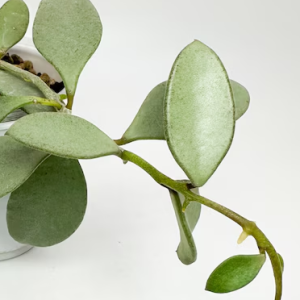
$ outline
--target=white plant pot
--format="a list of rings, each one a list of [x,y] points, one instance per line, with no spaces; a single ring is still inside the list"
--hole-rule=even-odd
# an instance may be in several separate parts
[[[24,245],[17,242],[10,236],[8,230],[6,220],[6,215],[7,205],[9,198],[10,194],[0,198],[0,261],[10,259],[18,256],[30,250],[33,246]],[[34,67],[37,72],[46,73],[57,81],[62,81],[59,75],[52,65],[47,62],[38,52],[34,47],[32,42],[29,38],[24,38],[18,45],[14,47],[9,51],[10,55],[13,54],[17,54],[25,60],[29,60],[33,62]],[[7,122],[3,123],[0,123],[0,136],[3,136],[5,133],[14,122]]]

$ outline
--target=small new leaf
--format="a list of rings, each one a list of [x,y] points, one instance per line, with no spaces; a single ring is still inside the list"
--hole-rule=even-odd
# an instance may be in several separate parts
[[[30,178],[19,188],[11,194],[7,208],[7,222],[10,235],[17,241],[21,243],[41,247],[51,246],[63,241],[73,234],[82,222],[85,213],[87,202],[87,191],[85,179],[80,165],[77,160],[72,160],[51,156],[46,161],[42,163]]]
[[[29,21],[29,12],[26,4],[21,0],[9,0],[1,7],[0,12],[0,58],[13,46],[21,40],[26,33]]]
[[[250,97],[249,93],[246,88],[237,82],[233,80],[230,80],[231,85],[233,93],[233,95],[235,106],[235,120],[238,120],[247,110],[249,106],[250,101]]]
[[[35,170],[44,160],[48,155],[48,154],[28,148],[12,139],[12,137],[4,136],[0,138],[0,198],[7,194],[8,194],[15,190],[27,180]]]
[[[229,149],[233,138],[235,125],[234,102],[230,82],[228,76],[224,67],[217,55],[208,47],[199,41],[194,41],[181,52],[175,61],[169,77],[165,99],[164,111],[165,119],[165,135],[170,151],[177,162],[190,179],[194,186],[203,186],[215,171],[225,156]]]
[[[228,293],[242,288],[248,284],[255,279],[265,262],[266,258],[265,254],[260,254],[256,255],[242,255],[234,256],[226,260],[217,267],[212,273],[207,281],[206,290],[216,293]]]
[[[179,245],[177,249],[177,253],[178,257],[182,263],[187,265],[191,264],[195,262],[197,258],[197,251],[195,243],[193,238],[192,233],[199,219],[201,210],[201,204],[196,202],[191,202],[183,213],[182,208],[185,199],[184,199],[183,195],[176,192],[172,190],[169,190],[178,225],[180,233],[180,241]],[[198,195],[198,189],[191,190]]]
[[[93,5],[89,0],[42,0],[36,15],[33,28],[33,39],[36,47],[47,60],[54,66],[61,76],[64,82],[69,100],[73,99],[76,90],[77,82],[81,72],[85,65],[97,48],[100,42],[102,34],[102,25],[97,11]]]
[[[75,116],[63,113],[40,113],[28,115],[19,120],[8,130],[6,134],[25,145],[31,148],[61,157],[77,159],[87,159],[110,155],[117,155],[121,151],[115,142],[94,125],[83,119]]]
[[[0,94],[4,96],[29,96],[44,97],[43,93],[39,90],[31,83],[29,83],[24,80],[13,75],[6,71],[0,70]],[[54,108],[49,106],[45,106],[38,104],[33,105],[29,104],[21,108],[28,114],[39,112],[54,112],[55,110]]]

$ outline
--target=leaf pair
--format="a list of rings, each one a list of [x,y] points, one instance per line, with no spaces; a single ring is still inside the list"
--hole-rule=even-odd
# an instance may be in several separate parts
[[[226,154],[231,144],[236,120],[244,114],[249,105],[249,94],[245,88],[233,80],[229,81],[226,71],[216,54],[209,48],[200,42],[195,41],[184,49],[177,58],[173,66],[168,82],[164,82],[155,87],[147,97],[134,120],[122,137],[122,142],[126,143],[141,139],[166,139],[173,156],[195,186],[203,186],[214,172]]]
[[[169,190],[179,229],[180,233],[180,238],[181,240],[177,249],[177,253],[178,257],[182,263],[187,265],[191,264],[196,261],[197,257],[197,251],[195,243],[193,238],[192,233],[199,219],[201,210],[201,204],[196,202],[191,202],[183,214],[182,208],[185,200],[183,195],[172,190]],[[196,194],[198,194],[198,189],[191,190]]]

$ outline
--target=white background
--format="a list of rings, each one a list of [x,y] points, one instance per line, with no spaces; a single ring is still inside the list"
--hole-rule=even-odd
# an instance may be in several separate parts
[[[300,145],[299,141],[300,121],[299,87],[300,83],[299,0],[293,0],[208,0],[146,0],[93,0],[103,21],[104,33],[100,47],[83,72],[78,85],[74,113],[92,122],[113,138],[119,138],[130,123],[148,92],[158,83],[165,80],[178,53],[191,41],[198,39],[213,48],[221,58],[231,78],[245,85],[252,95],[249,111],[238,121],[233,145],[220,167],[202,190],[202,194],[257,222],[284,258],[285,262],[283,300],[300,300],[299,283],[299,187]],[[117,157],[111,157],[82,162],[89,188],[89,203],[85,219],[78,231],[62,244],[47,249],[37,248],[18,258],[0,263],[0,297],[4,300],[100,300],[183,300],[187,299],[224,300],[274,300],[274,284],[272,271],[269,260],[255,281],[245,288],[231,294],[217,295],[204,291],[206,279],[214,268],[222,261],[232,255],[257,252],[254,240],[250,238],[240,246],[235,243],[242,229],[231,221],[207,208],[203,208],[200,221],[194,233],[198,249],[198,261],[190,266],[183,266],[175,254],[179,239],[178,229],[167,190],[157,185],[146,173],[129,163],[125,167]],[[184,179],[184,174],[175,163],[164,141],[144,141],[126,147],[139,154],[165,173],[176,179]],[[31,24],[40,1],[26,0],[31,11]],[[31,28],[27,35],[31,36]]]

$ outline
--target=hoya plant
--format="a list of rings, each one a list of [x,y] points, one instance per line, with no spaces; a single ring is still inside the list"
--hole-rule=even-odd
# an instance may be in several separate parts
[[[178,55],[165,82],[160,83],[148,94],[136,116],[119,140],[112,139],[90,122],[72,114],[78,80],[82,70],[99,45],[102,34],[102,25],[97,11],[89,0],[41,0],[33,25],[33,41],[37,49],[47,61],[51,63],[63,79],[66,95],[58,95],[38,76],[4,60],[0,60],[0,121],[20,107],[26,114],[15,123],[0,140],[0,197],[11,193],[7,208],[7,222],[10,235],[20,243],[41,247],[52,246],[65,240],[76,231],[83,219],[87,203],[87,189],[84,175],[78,159],[93,159],[111,155],[115,155],[125,162],[131,162],[146,172],[163,188],[168,189],[178,224],[180,240],[177,250],[178,259],[187,266],[197,260],[197,250],[192,233],[199,219],[202,204],[209,207],[238,224],[243,230],[238,242],[240,243],[251,235],[257,241],[258,253],[232,256],[218,266],[207,279],[206,290],[216,293],[228,293],[246,286],[257,276],[268,256],[272,264],[276,286],[275,300],[281,300],[282,287],[283,259],[256,223],[199,194],[199,189],[205,185],[226,155],[232,143],[236,122],[247,110],[250,99],[247,90],[240,84],[230,79],[220,59],[214,51],[198,40],[191,42]],[[173,157],[186,175],[186,180],[177,181],[163,174],[139,156],[122,148],[127,144],[139,140],[165,140]],[[13,46],[21,40],[26,33],[29,17],[27,6],[22,0],[8,0],[0,10],[0,54],[3,59]]]

